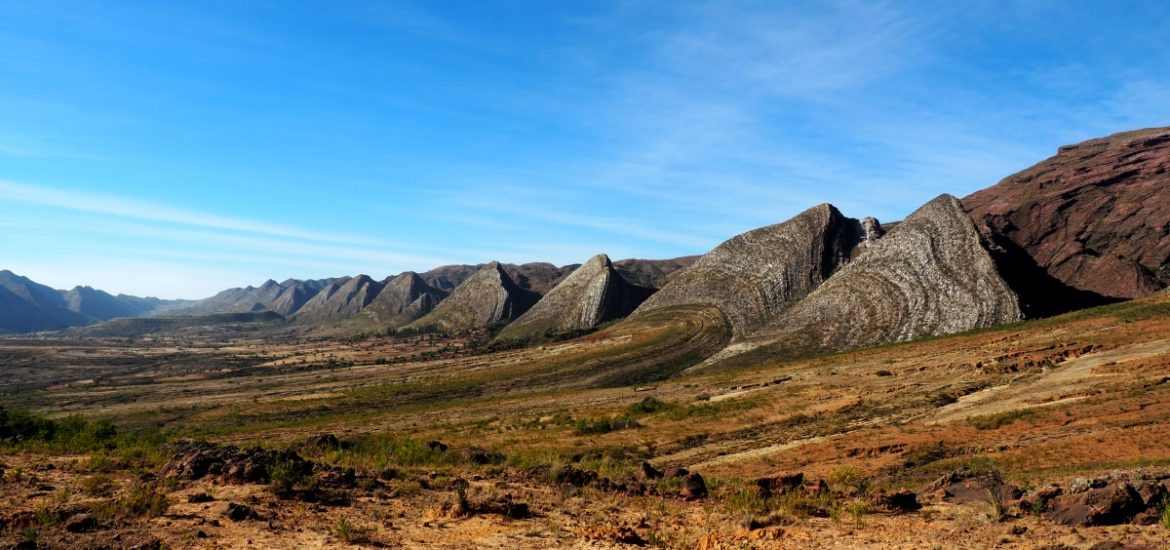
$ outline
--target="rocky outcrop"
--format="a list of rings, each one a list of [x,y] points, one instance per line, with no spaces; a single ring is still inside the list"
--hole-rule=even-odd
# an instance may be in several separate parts
[[[559,267],[543,261],[523,264],[499,264],[503,270],[517,287],[543,295],[556,286],[561,280],[578,267],[578,263]],[[427,284],[437,289],[450,292],[459,286],[471,276],[485,267],[485,263],[474,265],[450,265],[442,266],[420,274]]]
[[[699,257],[695,255],[662,260],[626,259],[613,262],[614,268],[630,283],[641,287],[662,288],[670,275],[693,264]],[[571,264],[559,267],[544,261],[522,264],[501,264],[504,270],[518,287],[544,295],[581,265]],[[420,274],[429,285],[439,290],[452,291],[485,264],[476,265],[450,265],[442,266]]]
[[[280,284],[285,289],[273,300],[267,304],[267,309],[286,317],[290,316],[299,311],[329,283],[318,280],[299,281],[290,279]]]
[[[435,329],[450,331],[469,330],[503,325],[517,319],[539,299],[539,295],[534,292],[522,289],[513,282],[499,263],[492,261],[470,276],[430,313],[410,324],[405,328],[422,330]]]
[[[297,312],[296,317],[297,321],[318,322],[345,319],[356,315],[371,302],[382,291],[382,284],[365,275],[360,275],[353,278],[347,278],[328,284]]]
[[[786,354],[800,354],[839,350],[907,340],[925,336],[947,334],[1019,320],[1022,316],[1016,296],[996,271],[996,265],[981,243],[979,233],[956,199],[949,195],[942,195],[923,206],[830,278],[825,283],[752,336],[753,342],[766,342],[771,351]]]
[[[599,253],[574,271],[530,309],[503,330],[497,337],[502,340],[540,337],[579,330],[591,329],[605,322],[627,316],[654,291],[629,284],[615,269],[608,256]]]
[[[613,262],[614,269],[628,282],[641,287],[652,288],[662,288],[674,274],[694,264],[701,256],[686,256],[677,258],[661,260],[627,259]]]
[[[832,205],[824,204],[812,208],[783,223],[758,229],[733,237],[702,257],[690,267],[677,273],[663,288],[640,306],[637,314],[664,307],[680,305],[715,305],[726,315],[738,338],[761,326],[783,309],[808,295],[855,255],[859,249],[882,233],[875,219],[864,222],[845,217]]]
[[[417,273],[409,271],[384,281],[382,290],[361,313],[380,325],[398,327],[409,323],[429,313],[449,294],[429,286]]]
[[[1122,133],[1061,148],[1055,156],[963,199],[962,204],[990,241],[999,246],[1001,254],[1014,254],[1013,265],[1029,262],[1058,284],[1022,291],[1024,301],[1060,290],[1066,291],[1053,305],[1075,301],[1071,306],[1093,305],[1093,297],[1127,299],[1147,295],[1170,285],[1170,127]],[[1059,284],[1078,292],[1070,293]]]

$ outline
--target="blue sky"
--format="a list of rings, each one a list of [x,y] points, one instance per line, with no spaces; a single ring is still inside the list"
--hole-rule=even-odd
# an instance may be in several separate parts
[[[1058,146],[1127,129],[1170,125],[1170,4],[1163,2],[662,2],[193,2],[37,2],[0,3],[0,266],[62,289],[83,283],[114,292],[193,298],[264,280],[364,273],[377,277],[449,263],[549,261],[575,264],[600,251],[618,257],[658,258],[701,253],[738,232],[783,220],[821,201],[835,204],[848,215],[897,220],[939,193],[967,194],[1053,154]]]

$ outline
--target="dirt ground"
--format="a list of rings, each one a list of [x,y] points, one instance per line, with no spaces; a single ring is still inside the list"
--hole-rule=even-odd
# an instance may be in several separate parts
[[[15,339],[0,341],[0,353],[8,366],[0,388],[6,403],[59,417],[72,413],[113,421],[125,433],[152,432],[163,442],[153,460],[109,450],[71,454],[49,448],[0,445],[0,548],[23,543],[56,548],[265,548],[382,547],[433,548],[618,548],[635,544],[679,548],[1170,548],[1170,531],[1162,523],[1067,527],[1031,510],[1001,509],[990,499],[963,502],[928,497],[933,483],[954,472],[991,472],[1023,491],[1123,472],[1167,470],[1170,463],[1170,296],[1155,298],[991,330],[801,360],[776,361],[737,369],[682,361],[683,352],[720,346],[713,324],[698,311],[688,321],[615,327],[577,340],[488,353],[467,348],[467,342],[381,337],[359,340],[113,341],[97,339],[70,341]],[[272,449],[295,449],[320,465],[350,468],[371,481],[348,488],[344,505],[277,496],[270,483],[230,483],[215,479],[170,479],[165,472],[171,442],[188,439]],[[570,467],[623,483],[637,478],[643,460],[660,470],[682,467],[702,475],[711,494],[692,500],[683,499],[676,481],[650,490],[567,484],[546,474]],[[755,479],[799,471],[807,481],[825,479],[832,496],[813,509],[804,501],[759,498],[751,492]],[[146,484],[166,498],[165,510],[133,514],[111,512],[108,504],[124,501]],[[873,504],[880,494],[899,490],[918,494],[923,508],[898,512]],[[329,451],[304,450],[305,440],[327,433],[355,446]],[[96,509],[104,513],[92,530],[68,531],[70,520]],[[529,515],[510,518],[489,508],[503,501],[527,504]],[[225,516],[229,503],[247,504],[257,515],[237,522]],[[466,501],[483,509],[460,510],[458,480],[467,480]],[[428,441],[442,441],[445,451],[410,451]],[[488,452],[492,459],[467,458],[470,447]],[[210,501],[187,502],[191,495],[206,493]]]

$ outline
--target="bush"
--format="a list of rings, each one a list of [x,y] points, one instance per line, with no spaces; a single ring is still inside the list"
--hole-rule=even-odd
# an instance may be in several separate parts
[[[673,404],[662,401],[653,396],[649,396],[631,405],[627,408],[627,412],[631,415],[641,415],[652,414],[673,407]]]
[[[268,470],[271,491],[278,496],[282,497],[292,495],[298,488],[312,490],[316,488],[316,477],[305,467],[307,463],[282,460],[269,465]]]
[[[1029,409],[1018,409],[996,414],[974,417],[968,420],[969,424],[979,430],[991,430],[1000,428],[1014,423],[1020,420],[1035,417],[1037,413]]]
[[[576,435],[586,435],[603,434],[622,429],[635,428],[640,427],[640,424],[635,420],[626,416],[620,416],[616,418],[608,418],[606,417],[589,420],[583,419],[578,420],[576,426]]]
[[[351,522],[344,516],[339,516],[335,531],[336,535],[345,542],[349,544],[367,542],[374,531],[371,527],[357,525]]]
[[[0,443],[23,445],[39,443],[51,445],[54,450],[66,452],[86,452],[101,449],[115,449],[125,438],[120,438],[116,427],[108,420],[88,421],[79,415],[71,415],[59,420],[54,420],[42,415],[22,410],[0,406]]]

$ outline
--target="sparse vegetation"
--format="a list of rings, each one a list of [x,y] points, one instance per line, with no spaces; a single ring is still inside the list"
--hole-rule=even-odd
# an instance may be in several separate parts
[[[359,525],[349,520],[346,516],[343,515],[338,517],[334,532],[338,538],[347,543],[354,544],[368,542],[374,531],[373,527]]]
[[[1017,409],[1010,411],[985,416],[973,417],[968,421],[971,425],[980,430],[992,430],[1001,428],[1012,424],[1018,421],[1035,417],[1037,413],[1030,409]]]

